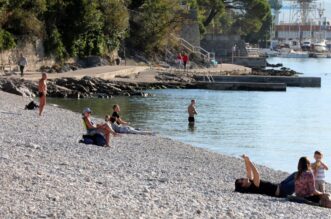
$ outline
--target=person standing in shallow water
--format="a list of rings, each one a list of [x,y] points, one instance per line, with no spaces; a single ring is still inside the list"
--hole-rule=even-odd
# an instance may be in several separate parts
[[[22,55],[24,54],[20,54],[20,58],[18,64],[20,69],[21,77],[25,76],[24,75],[24,70],[25,68],[28,64],[27,58]]]
[[[43,112],[46,102],[47,86],[47,82],[46,84],[47,78],[47,74],[43,72],[42,77],[39,81],[38,89],[39,103],[39,116],[41,116]]]
[[[195,115],[197,115],[197,112],[195,107],[196,101],[193,99],[192,98],[190,105],[188,107],[188,115],[189,113],[188,121],[190,124],[194,124],[195,122]]]

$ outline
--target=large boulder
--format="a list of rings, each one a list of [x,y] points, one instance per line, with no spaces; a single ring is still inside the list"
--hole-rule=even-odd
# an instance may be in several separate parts
[[[27,97],[35,97],[35,94],[34,96],[33,92],[23,85],[20,85],[16,86],[13,81],[10,81],[10,80],[2,84],[2,90],[6,92],[22,96]]]

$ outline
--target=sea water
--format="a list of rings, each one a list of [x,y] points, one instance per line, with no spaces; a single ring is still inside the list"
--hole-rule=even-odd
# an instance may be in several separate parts
[[[80,113],[85,106],[91,107],[95,116],[102,117],[107,114],[111,114],[113,104],[120,104],[122,109],[121,114],[124,119],[131,122],[132,126],[155,131],[162,135],[190,144],[217,152],[238,157],[243,154],[249,155],[254,162],[279,170],[290,172],[296,171],[298,159],[302,156],[308,156],[312,162],[315,149],[323,152],[325,163],[331,165],[331,59],[290,59],[272,58],[267,61],[274,64],[280,63],[301,73],[305,76],[316,76],[322,78],[322,88],[288,88],[287,92],[255,92],[233,91],[193,90],[183,90],[169,89],[147,91],[155,95],[147,98],[139,97],[121,97],[110,99],[84,99],[80,100],[50,99],[51,102]],[[195,127],[188,126],[187,117],[187,107],[192,99],[196,99],[197,114]],[[327,181],[331,182],[331,172],[327,173]]]

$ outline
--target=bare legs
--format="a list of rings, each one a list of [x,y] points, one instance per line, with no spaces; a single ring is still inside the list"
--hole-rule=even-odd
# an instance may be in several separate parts
[[[101,124],[103,125],[98,125],[98,130],[100,130],[105,136],[108,148],[109,146],[110,148],[110,134],[113,134],[114,136],[117,135],[108,124]]]
[[[41,116],[45,106],[46,102],[46,97],[44,94],[41,98],[40,96],[39,110],[39,116]]]

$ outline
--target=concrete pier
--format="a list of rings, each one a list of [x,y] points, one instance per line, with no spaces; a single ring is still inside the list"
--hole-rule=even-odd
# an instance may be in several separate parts
[[[277,83],[284,84],[290,87],[314,87],[318,88],[321,87],[321,78],[317,77],[297,77],[275,76],[213,76],[212,79],[216,82],[238,83],[269,83],[273,84],[274,83],[279,84]],[[208,80],[205,76],[195,76],[195,79],[199,82],[209,81]]]
[[[284,83],[262,83],[242,82],[216,82],[212,83],[208,82],[199,82],[196,84],[196,88],[204,89],[217,90],[232,90],[249,91],[274,91],[285,92],[287,88],[286,84]]]

